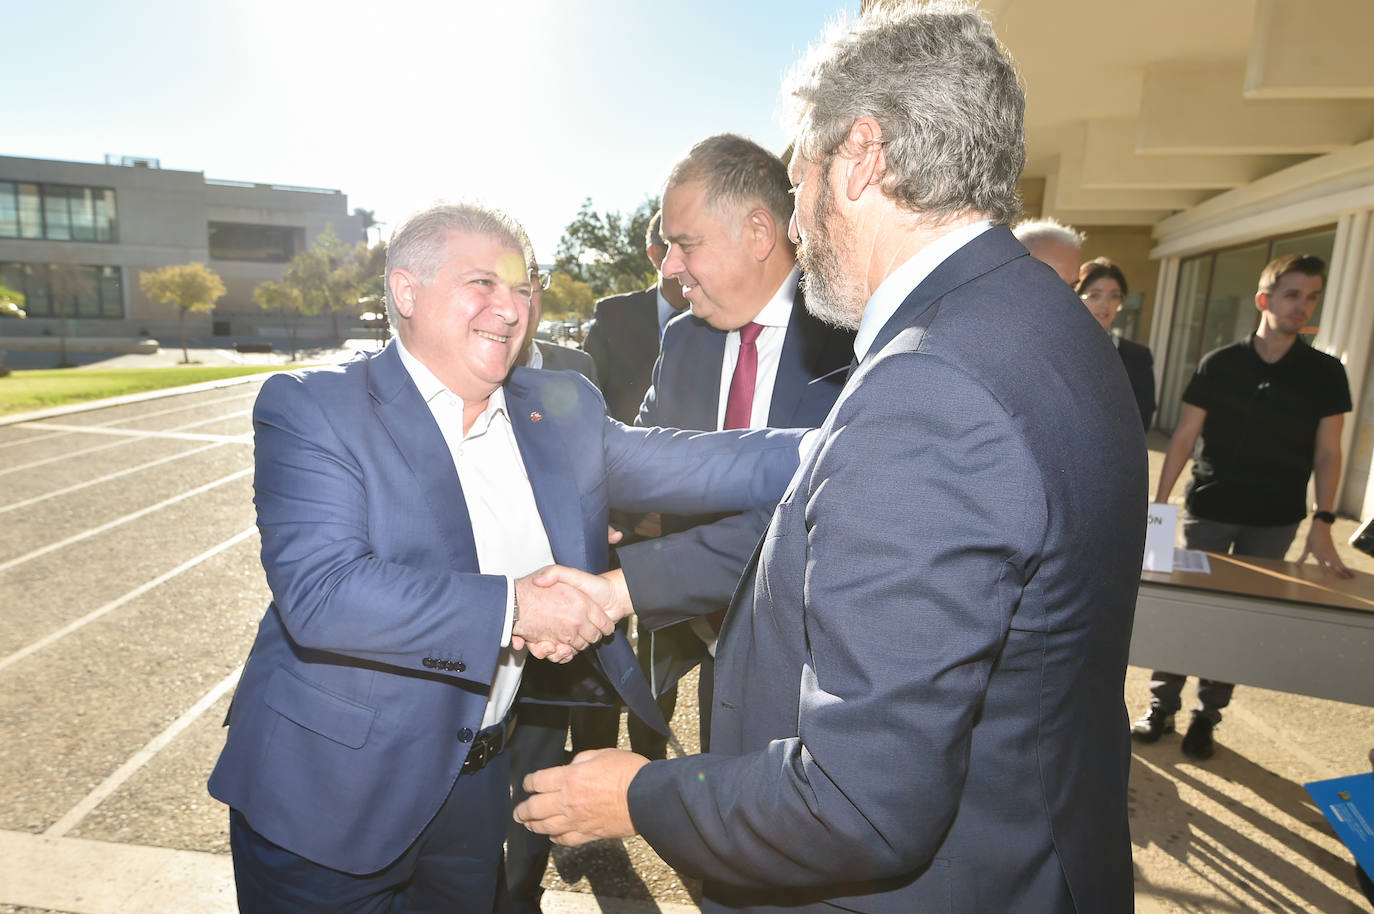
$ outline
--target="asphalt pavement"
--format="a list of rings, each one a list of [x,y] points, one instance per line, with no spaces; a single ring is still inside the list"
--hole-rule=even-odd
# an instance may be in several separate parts
[[[205,781],[224,739],[220,724],[268,595],[260,566],[251,497],[251,408],[261,376],[106,404],[0,420],[0,784],[0,911],[95,913],[233,911],[226,810],[205,793]],[[1217,733],[1219,752],[1203,764],[1182,757],[1176,736],[1134,750],[1131,798],[1138,910],[1145,912],[1357,912],[1372,910],[1357,887],[1353,863],[1300,786],[1303,782],[1367,770],[1366,754],[1374,741],[1374,709],[1241,686]],[[613,841],[599,853],[558,852],[546,879],[548,912],[683,912],[692,910],[693,881],[680,879],[633,841],[627,854]],[[1133,714],[1145,703],[1147,670],[1130,669],[1123,697]],[[694,688],[685,690],[677,724],[686,746],[695,744]],[[634,861],[631,883],[606,877],[604,860]],[[1359,569],[1374,573],[1374,560],[1346,551]],[[1162,440],[1153,440],[1152,468],[1157,474]],[[1340,521],[1337,536],[1348,536],[1354,522]]]

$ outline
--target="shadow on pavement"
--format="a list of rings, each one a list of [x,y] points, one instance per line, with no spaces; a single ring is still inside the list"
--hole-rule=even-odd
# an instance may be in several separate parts
[[[1363,910],[1330,886],[1335,882],[1359,891],[1352,860],[1344,851],[1334,853],[1309,838],[1313,830],[1335,837],[1300,785],[1286,780],[1223,745],[1205,767],[1180,756],[1176,740],[1166,740],[1154,746],[1134,746],[1129,801],[1132,840],[1138,851],[1156,847],[1227,898],[1234,907],[1218,908],[1213,897],[1202,908],[1175,889],[1149,890],[1137,863],[1137,890],[1174,902],[1184,910],[1217,910],[1295,912],[1317,910],[1331,914]],[[1230,816],[1240,821],[1240,828],[1223,820]],[[1303,859],[1306,865],[1294,864],[1292,855]]]

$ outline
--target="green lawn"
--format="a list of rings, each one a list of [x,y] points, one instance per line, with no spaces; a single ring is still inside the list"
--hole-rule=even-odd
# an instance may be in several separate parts
[[[95,370],[55,369],[51,370],[18,370],[5,377],[0,377],[0,415],[20,413],[63,405],[258,373],[283,370],[283,366],[200,366],[193,365],[143,369]]]

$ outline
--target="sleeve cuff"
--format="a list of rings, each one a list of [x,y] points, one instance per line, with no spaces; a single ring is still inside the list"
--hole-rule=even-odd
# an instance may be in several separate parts
[[[515,583],[513,578],[506,576],[507,588],[502,641],[500,645],[504,649],[510,645],[514,620],[514,601]]]

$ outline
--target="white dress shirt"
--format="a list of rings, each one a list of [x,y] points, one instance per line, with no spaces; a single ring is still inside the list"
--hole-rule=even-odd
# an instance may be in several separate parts
[[[399,356],[434,417],[453,457],[470,519],[481,574],[503,574],[508,580],[502,647],[481,725],[482,729],[503,721],[514,701],[522,675],[525,652],[510,648],[513,608],[514,580],[553,562],[550,545],[511,426],[502,388],[497,388],[467,433],[463,432],[464,403],[396,339]],[[474,612],[473,607],[453,607],[454,612]]]
[[[749,428],[767,427],[772,398],[782,351],[791,317],[799,279],[799,268],[794,266],[770,300],[752,321],[763,327],[756,339],[758,358],[756,379]],[[716,430],[722,430],[727,406],[730,386],[741,346],[739,330],[727,333],[722,364]],[[711,656],[715,655],[716,635],[704,617],[694,617],[690,623],[691,628],[705,643]],[[815,431],[806,436],[800,448],[804,460],[811,441],[815,440]]]
[[[947,258],[992,226],[985,219],[954,230],[936,239],[895,269],[876,289],[865,307],[854,345],[855,357],[861,362],[883,327],[914,289],[922,282]]]
[[[766,427],[781,354],[791,317],[799,278],[799,268],[794,266],[772,297],[752,321],[763,327],[756,340],[758,363],[749,427],[754,428]],[[730,386],[741,347],[739,330],[727,333],[721,371],[716,430],[722,430]]]

